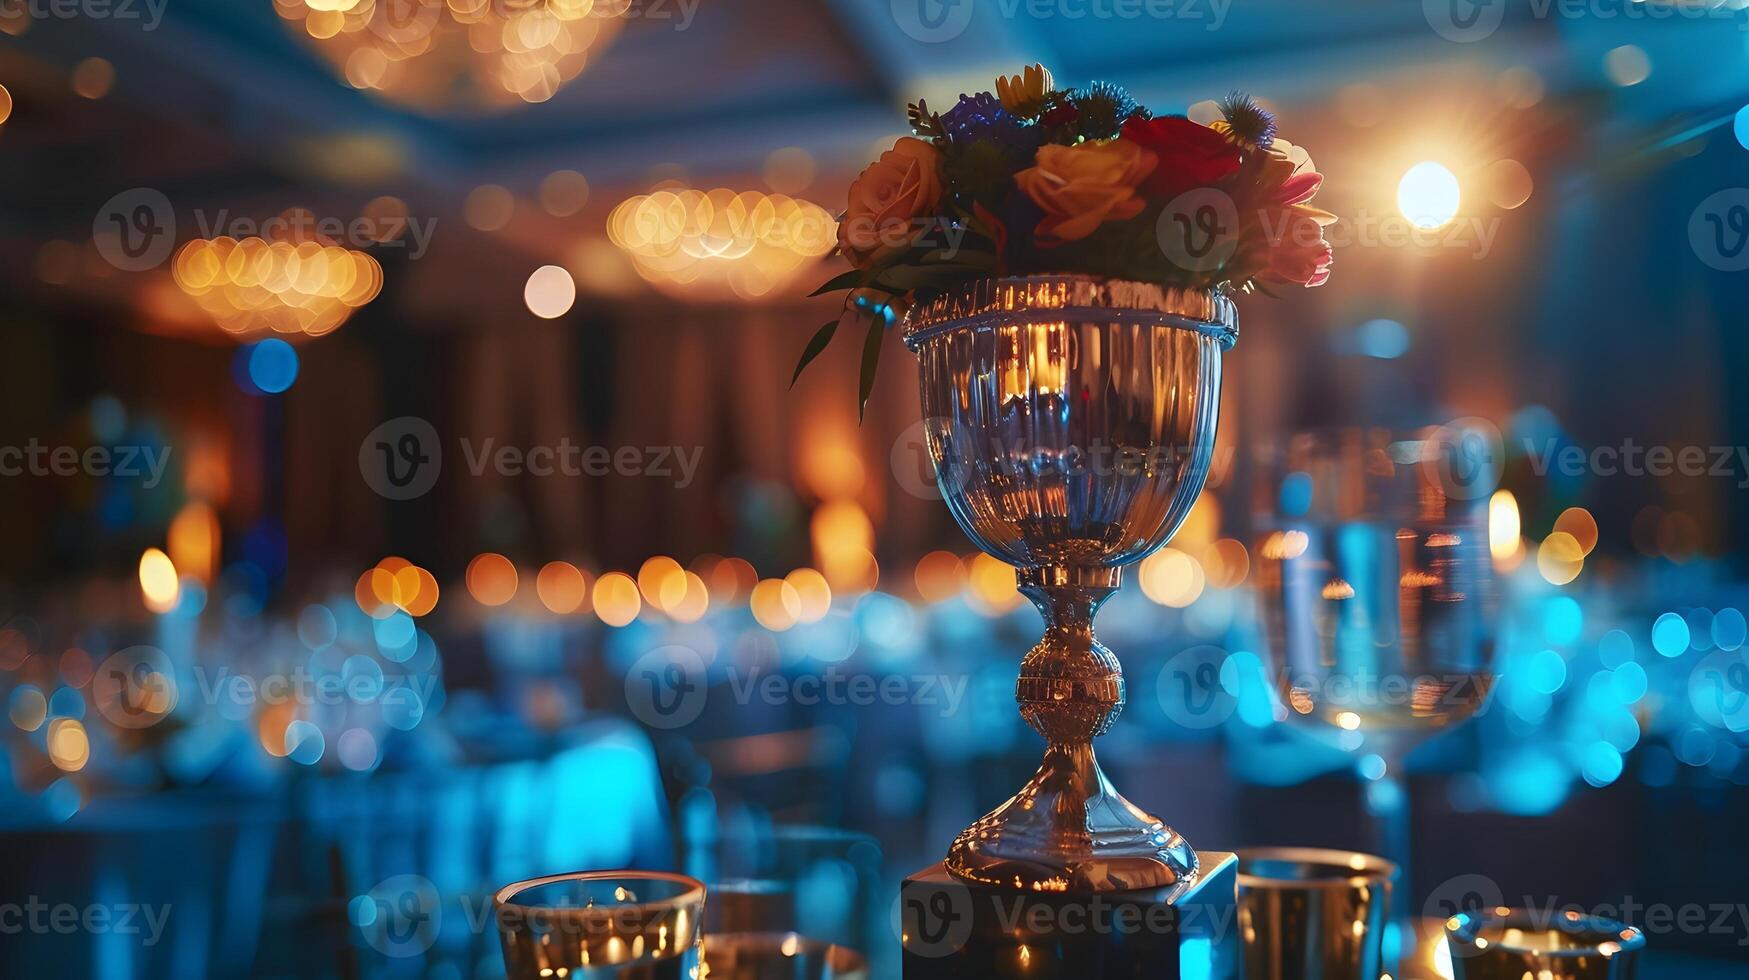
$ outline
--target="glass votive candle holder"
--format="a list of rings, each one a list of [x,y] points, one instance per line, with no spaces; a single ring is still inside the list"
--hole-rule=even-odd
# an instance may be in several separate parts
[[[1540,980],[1632,980],[1646,942],[1641,930],[1616,921],[1571,911],[1552,914],[1499,908],[1455,915],[1446,922],[1446,934],[1454,980],[1520,980],[1527,976]]]
[[[508,980],[696,980],[700,975],[705,887],[698,881],[678,874],[636,871],[600,871],[543,877],[506,886],[493,898]]]

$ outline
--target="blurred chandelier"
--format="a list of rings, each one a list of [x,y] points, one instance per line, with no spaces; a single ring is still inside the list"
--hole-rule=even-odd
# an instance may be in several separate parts
[[[384,277],[379,263],[371,255],[318,241],[286,242],[222,237],[188,242],[176,255],[171,269],[175,283],[228,333],[242,337],[263,333],[321,335],[334,331],[379,294]]]
[[[441,110],[459,105],[492,106],[545,102],[583,70],[592,47],[606,43],[619,29],[631,0],[273,0],[278,14],[289,22],[301,22],[302,31],[353,88],[377,92],[389,100],[425,110]]]
[[[718,189],[707,192],[691,189],[666,189],[630,198],[617,206],[608,218],[609,239],[630,257],[638,274],[664,292],[689,298],[705,298],[726,292],[742,300],[763,297],[788,282],[810,260],[827,255],[836,243],[836,222],[829,212],[815,204],[783,195]]]

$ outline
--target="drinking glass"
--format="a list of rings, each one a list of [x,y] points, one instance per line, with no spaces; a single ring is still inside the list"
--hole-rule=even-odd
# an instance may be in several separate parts
[[[1407,921],[1410,844],[1404,758],[1420,741],[1480,711],[1493,686],[1495,591],[1486,512],[1500,462],[1498,438],[1479,424],[1455,423],[1397,435],[1373,428],[1295,435],[1264,461],[1260,487],[1257,591],[1267,655],[1285,716],[1358,756],[1358,769],[1365,779],[1380,852],[1399,867],[1392,917],[1403,945],[1413,944]]]
[[[598,871],[545,877],[506,886],[493,899],[509,980],[550,980],[556,976],[576,980],[697,980],[700,975],[705,887],[698,881],[678,874],[634,871]]]
[[[1524,976],[1544,980],[1631,980],[1635,977],[1640,955],[1647,944],[1642,931],[1619,922],[1569,911],[1550,918],[1524,910],[1498,909],[1458,914],[1447,921],[1446,934],[1454,980],[1521,980]]]
[[[1382,974],[1382,941],[1388,913],[1394,865],[1380,858],[1352,852],[1302,848],[1256,848],[1237,851],[1239,910],[1246,980],[1374,980]]]

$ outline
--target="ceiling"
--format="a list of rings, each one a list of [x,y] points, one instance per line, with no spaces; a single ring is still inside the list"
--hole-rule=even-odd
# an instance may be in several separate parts
[[[1471,44],[1437,30],[1442,0],[1385,4],[1370,0],[658,0],[637,0],[639,13],[578,78],[545,103],[497,113],[419,114],[350,89],[274,11],[271,0],[158,0],[163,20],[154,28],[112,18],[40,19],[18,37],[0,36],[0,80],[13,94],[15,113],[0,131],[0,257],[15,275],[44,240],[90,238],[88,218],[118,191],[144,186],[161,189],[179,208],[228,209],[267,217],[293,205],[350,215],[375,194],[397,194],[417,213],[453,219],[469,189],[494,182],[526,196],[554,169],[579,169],[592,184],[592,207],[565,221],[538,215],[448,249],[451,255],[508,249],[516,266],[599,233],[608,207],[664,177],[682,177],[699,186],[757,187],[764,157],[776,147],[801,146],[818,162],[818,177],[806,195],[834,208],[849,177],[902,128],[904,102],[921,94],[939,105],[1029,61],[1049,63],[1061,81],[1117,80],[1157,109],[1171,111],[1238,86],[1259,92],[1308,129],[1342,86],[1365,81],[1385,86],[1405,128],[1441,124],[1428,106],[1448,107],[1507,66],[1533,67],[1553,94],[1609,99],[1623,140],[1650,140],[1673,126],[1717,126],[1749,89],[1742,14],[1676,18],[1560,17],[1548,3],[1503,3],[1500,29]],[[1644,84],[1616,90],[1602,73],[1606,51],[1628,42],[1646,49],[1657,69]],[[114,90],[97,101],[74,96],[66,80],[73,64],[95,55],[114,63]],[[919,36],[918,10],[956,25],[945,39]],[[1132,15],[1147,8],[1174,12],[1165,19]]]

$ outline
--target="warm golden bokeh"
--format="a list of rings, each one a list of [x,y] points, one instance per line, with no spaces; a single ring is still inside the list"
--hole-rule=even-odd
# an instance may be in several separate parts
[[[383,270],[375,258],[365,253],[315,241],[290,242],[223,237],[189,242],[176,254],[172,268],[175,283],[227,332],[241,337],[260,333],[325,335],[347,322],[355,310],[374,300],[383,286]]]
[[[638,273],[649,282],[676,295],[696,299],[727,294],[742,299],[762,298],[787,284],[811,260],[827,255],[836,244],[836,225],[830,212],[812,203],[784,195],[719,188],[708,192],[688,188],[635,196],[619,204],[608,217],[607,231],[612,242],[630,256]]]
[[[448,108],[459,101],[495,106],[545,102],[586,68],[591,53],[619,31],[630,0],[529,0],[510,4],[467,0],[273,0],[280,17],[301,27],[302,32],[353,88],[376,92],[395,102],[426,109]]]
[[[502,606],[513,600],[518,588],[518,574],[514,565],[505,556],[495,553],[484,553],[475,557],[466,570],[466,581],[469,592],[479,603],[489,606]]]

